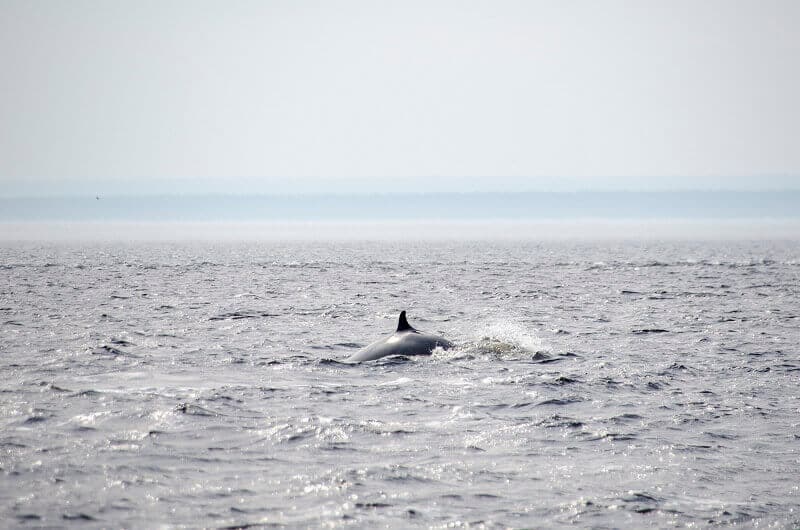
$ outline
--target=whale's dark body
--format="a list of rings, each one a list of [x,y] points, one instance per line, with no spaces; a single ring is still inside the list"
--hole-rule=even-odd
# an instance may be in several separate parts
[[[346,360],[350,362],[357,362],[374,360],[393,355],[415,356],[420,355],[430,355],[435,348],[439,347],[446,350],[454,345],[442,337],[418,331],[409,324],[406,318],[406,312],[402,311],[399,318],[397,330],[392,334],[363,348]]]

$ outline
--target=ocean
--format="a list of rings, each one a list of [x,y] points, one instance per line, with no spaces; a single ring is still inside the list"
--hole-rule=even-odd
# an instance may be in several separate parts
[[[800,248],[797,238],[539,240],[461,239],[241,241],[4,241],[0,252],[0,526],[28,528],[256,528],[265,527],[462,528],[700,528],[726,526],[797,529],[800,522]],[[446,336],[456,348],[417,358],[392,357],[356,365],[342,362],[360,347],[393,331],[402,309],[416,328]]]

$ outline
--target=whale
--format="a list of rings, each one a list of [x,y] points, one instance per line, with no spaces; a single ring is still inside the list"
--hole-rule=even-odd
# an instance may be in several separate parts
[[[411,356],[430,355],[434,349],[439,348],[446,350],[453,347],[453,343],[442,337],[420,331],[412,327],[408,322],[406,316],[406,311],[401,311],[396,331],[390,335],[374,342],[363,348],[348,358],[345,362],[357,362],[370,361],[393,355]]]

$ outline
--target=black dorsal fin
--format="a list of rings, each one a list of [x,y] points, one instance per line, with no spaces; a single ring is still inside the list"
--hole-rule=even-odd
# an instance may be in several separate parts
[[[410,330],[415,330],[408,322],[406,318],[406,311],[401,311],[399,318],[397,329],[396,331],[398,332]]]

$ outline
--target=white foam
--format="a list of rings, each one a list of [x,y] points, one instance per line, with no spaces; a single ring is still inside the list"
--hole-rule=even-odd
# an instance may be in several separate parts
[[[544,351],[549,352],[552,348],[542,340],[535,329],[515,322],[494,322],[476,331],[475,339],[477,346],[483,350],[487,349],[495,353],[502,354],[524,353],[531,354]]]

